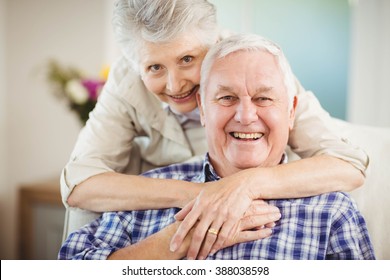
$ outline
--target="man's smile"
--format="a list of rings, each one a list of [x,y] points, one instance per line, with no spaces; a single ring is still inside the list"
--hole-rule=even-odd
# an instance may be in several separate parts
[[[253,133],[234,132],[233,132],[230,132],[232,133],[228,133],[236,139],[241,140],[258,140],[264,136],[264,133],[257,132]]]

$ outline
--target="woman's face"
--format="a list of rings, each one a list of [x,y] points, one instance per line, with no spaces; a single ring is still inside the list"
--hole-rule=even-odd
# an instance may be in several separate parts
[[[153,93],[163,102],[167,103],[175,112],[182,113],[187,113],[197,108],[196,95],[199,89],[200,75],[200,70],[202,62],[208,49],[192,36],[180,36],[171,42],[162,44],[146,43],[140,52],[140,71],[141,77],[147,89]]]

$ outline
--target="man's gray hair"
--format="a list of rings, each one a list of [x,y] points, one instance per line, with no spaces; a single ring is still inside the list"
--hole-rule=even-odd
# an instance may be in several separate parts
[[[265,51],[275,56],[283,75],[284,84],[285,84],[289,99],[289,110],[292,106],[294,97],[297,93],[297,87],[295,83],[295,77],[287,60],[280,47],[275,43],[265,38],[255,34],[238,34],[229,37],[219,42],[210,49],[202,63],[201,72],[200,92],[202,100],[202,104],[204,104],[204,99],[206,87],[210,74],[211,68],[217,59],[221,59],[232,53],[240,51]]]
[[[138,52],[146,42],[157,43],[168,43],[181,35],[189,35],[195,37],[208,48],[218,40],[218,28],[216,18],[216,11],[214,6],[206,0],[116,0],[113,13],[113,22],[114,32],[116,39],[120,45],[125,56],[131,63],[134,69],[138,71],[139,56]]]

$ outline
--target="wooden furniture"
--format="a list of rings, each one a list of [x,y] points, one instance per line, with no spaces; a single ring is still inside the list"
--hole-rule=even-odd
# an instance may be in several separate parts
[[[20,185],[19,192],[19,258],[24,260],[37,259],[56,259],[61,244],[65,213],[65,208],[62,203],[60,193],[59,178],[51,180],[28,184]]]

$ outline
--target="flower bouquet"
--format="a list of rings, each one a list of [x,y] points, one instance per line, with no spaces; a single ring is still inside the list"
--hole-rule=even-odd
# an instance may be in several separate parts
[[[47,79],[52,88],[53,94],[61,99],[65,99],[70,109],[76,113],[83,126],[88,119],[90,113],[94,108],[101,90],[107,78],[108,72],[108,67],[103,68],[99,78],[88,78],[79,70],[73,67],[66,67],[61,65],[57,61],[53,60],[48,63]]]

